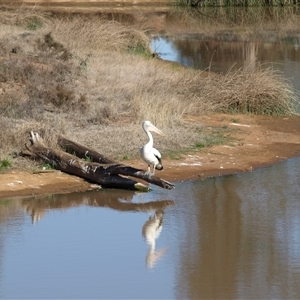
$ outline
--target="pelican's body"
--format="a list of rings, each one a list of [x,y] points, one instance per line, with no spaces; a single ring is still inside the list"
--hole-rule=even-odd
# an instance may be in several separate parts
[[[153,139],[152,135],[150,131],[153,131],[163,136],[163,132],[156,127],[149,121],[144,121],[142,125],[143,128],[149,139],[148,143],[147,143],[143,146],[140,149],[140,155],[143,160],[147,163],[148,167],[148,172],[150,172],[150,166],[153,166],[153,174],[155,174],[155,169],[160,170],[164,169],[163,168],[161,161],[161,155],[159,151],[153,147]]]

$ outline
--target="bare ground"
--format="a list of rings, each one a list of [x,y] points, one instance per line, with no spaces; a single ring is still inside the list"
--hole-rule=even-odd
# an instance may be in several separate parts
[[[200,151],[184,155],[182,154],[180,159],[173,160],[169,159],[163,161],[164,165],[164,170],[156,174],[162,178],[174,182],[184,180],[193,180],[198,179],[203,180],[208,177],[250,171],[268,165],[285,160],[292,157],[300,156],[300,117],[276,117],[245,115],[233,115],[215,114],[211,115],[198,117],[190,117],[188,121],[203,124],[207,126],[227,126],[233,129],[239,129],[231,131],[231,136],[234,140],[224,145],[207,148]],[[79,178],[65,174],[59,171],[55,171],[32,173],[15,171],[10,173],[0,174],[0,198],[61,193],[67,193],[77,191],[84,191],[98,187]],[[127,164],[142,169],[146,167],[144,163],[140,160],[127,161]]]

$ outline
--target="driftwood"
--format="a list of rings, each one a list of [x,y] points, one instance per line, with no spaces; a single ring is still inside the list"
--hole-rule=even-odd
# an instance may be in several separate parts
[[[116,161],[101,154],[96,151],[95,151],[77,143],[66,138],[62,136],[58,136],[58,142],[59,146],[66,150],[68,152],[75,155],[80,158],[87,159],[88,159],[92,162],[96,162],[102,164],[114,164],[118,163]]]
[[[148,172],[118,163],[93,150],[87,148],[74,142],[60,136],[58,139],[58,144],[70,152],[76,154],[76,156],[59,149],[53,149],[46,146],[43,139],[39,135],[39,134],[31,131],[30,138],[30,145],[26,144],[20,155],[29,157],[33,159],[41,159],[55,167],[57,169],[69,174],[78,176],[85,179],[99,184],[104,187],[140,190],[146,191],[150,189],[141,183],[126,177],[129,176],[138,178],[166,189],[170,189],[175,188],[173,184],[158,177]],[[89,158],[86,160],[82,160],[82,158]]]

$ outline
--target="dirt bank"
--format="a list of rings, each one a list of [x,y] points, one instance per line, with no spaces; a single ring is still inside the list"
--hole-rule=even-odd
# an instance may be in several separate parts
[[[300,156],[300,118],[296,117],[275,117],[259,116],[237,115],[222,115],[218,114],[199,118],[189,118],[190,122],[198,122],[207,126],[224,126],[228,128],[231,136],[233,140],[224,145],[204,149],[200,151],[184,155],[179,160],[164,160],[165,169],[156,174],[165,179],[174,182],[183,180],[200,179],[204,179],[211,176],[218,176],[226,174],[231,174],[239,172],[251,171],[259,167],[269,165],[296,156]],[[5,174],[0,174],[0,198],[34,195],[61,193],[66,193],[74,191],[84,191],[95,188],[95,186],[79,178],[62,173],[58,171],[52,171],[48,172],[36,173],[16,172]],[[140,160],[128,161],[127,164],[140,168],[145,168],[145,164]]]

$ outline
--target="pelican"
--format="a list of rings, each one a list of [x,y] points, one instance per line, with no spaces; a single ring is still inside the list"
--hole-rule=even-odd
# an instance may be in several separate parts
[[[164,135],[162,131],[155,126],[149,121],[144,121],[142,125],[142,127],[147,135],[149,139],[148,143],[147,143],[143,146],[140,149],[140,155],[143,160],[147,163],[148,167],[148,172],[150,172],[150,167],[152,164],[153,168],[153,174],[155,174],[155,169],[160,170],[164,169],[161,163],[161,155],[159,151],[157,149],[153,148],[153,138],[151,133],[149,132],[151,131],[155,132],[161,135]]]

